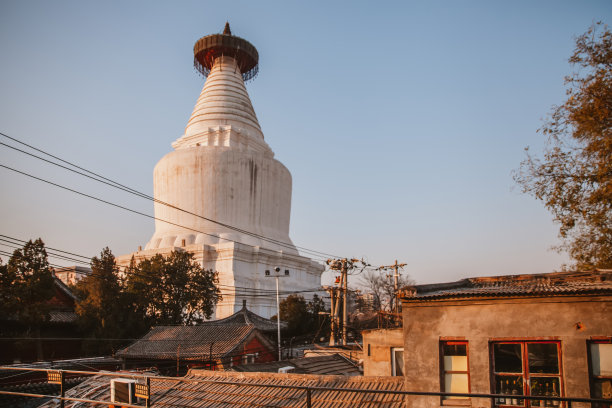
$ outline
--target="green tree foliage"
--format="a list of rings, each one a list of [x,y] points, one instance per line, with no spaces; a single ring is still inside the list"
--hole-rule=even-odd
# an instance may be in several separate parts
[[[47,259],[47,255],[43,242],[40,238],[34,241],[29,241],[20,249],[15,250],[6,265],[0,265],[0,308],[1,318],[7,320],[14,320],[25,327],[27,337],[33,333],[38,339],[36,346],[38,360],[43,360],[43,349],[40,337],[41,326],[50,319],[50,300],[55,296],[54,278]]]
[[[216,285],[218,281],[216,272],[203,269],[190,253],[174,251],[166,258],[159,254],[136,265],[133,260],[127,274],[126,288],[133,310],[138,314],[150,325],[179,324],[192,324],[200,322],[211,316],[215,305],[221,298],[220,293]]]
[[[114,256],[108,247],[102,250],[99,257],[91,258],[91,264],[92,273],[78,282],[76,286],[76,294],[79,299],[76,306],[76,312],[79,317],[79,325],[84,332],[93,337],[100,338],[121,338],[128,333],[128,328],[125,324],[129,317],[125,312],[126,299],[122,289],[122,284],[119,271]]]
[[[40,238],[34,241],[28,241],[22,249],[17,249],[10,258],[8,264],[0,269],[0,283],[2,287],[2,312],[14,317],[24,324],[37,331],[41,324],[49,320],[49,302],[55,294],[53,275],[47,259],[47,254],[43,242]]]
[[[287,334],[293,336],[297,336],[307,334],[315,334],[320,328],[320,319],[319,312],[325,312],[325,305],[322,299],[315,294],[312,300],[307,302],[303,296],[295,294],[291,294],[279,303],[281,320],[287,322],[288,326],[286,330]]]
[[[540,131],[547,136],[547,144],[542,158],[533,157],[526,148],[527,156],[514,176],[523,191],[543,201],[548,210],[552,212],[555,221],[560,224],[560,235],[564,243],[557,249],[567,251],[574,261],[574,269],[612,268],[612,60],[612,35],[607,26],[598,23],[594,25],[583,35],[577,38],[575,51],[568,61],[577,69],[575,73],[565,79],[567,87],[567,100],[561,105],[555,107]]]

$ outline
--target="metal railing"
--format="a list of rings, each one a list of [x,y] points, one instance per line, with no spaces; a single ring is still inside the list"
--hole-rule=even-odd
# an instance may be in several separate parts
[[[59,373],[63,379],[67,374],[97,376],[104,376],[118,378],[126,378],[138,380],[147,385],[156,381],[168,381],[182,383],[204,383],[229,385],[243,387],[278,388],[300,390],[304,392],[304,407],[313,408],[312,395],[313,391],[328,392],[349,392],[365,394],[378,394],[391,395],[445,397],[472,398],[482,398],[494,400],[505,399],[517,400],[519,406],[524,406],[523,400],[559,402],[553,406],[572,408],[572,403],[586,403],[599,408],[608,408],[612,406],[612,399],[604,399],[564,397],[514,395],[482,393],[457,393],[389,390],[370,390],[355,388],[347,388],[291,385],[256,383],[247,383],[232,381],[222,381],[203,378],[192,378],[157,376],[153,376],[141,374],[114,372],[99,372],[72,370],[60,370],[3,366],[0,370],[26,371],[33,372],[46,372],[48,379],[50,373],[57,375]],[[45,398],[59,400],[60,407],[64,407],[65,401],[69,401],[111,405],[113,402],[70,397],[65,397],[62,385],[60,395],[54,395],[7,391],[0,389],[0,395],[20,396],[35,398]],[[115,403],[121,407],[132,408],[155,407],[155,401],[151,398],[147,398],[143,404]],[[517,404],[499,404],[492,402],[492,406],[517,406]]]

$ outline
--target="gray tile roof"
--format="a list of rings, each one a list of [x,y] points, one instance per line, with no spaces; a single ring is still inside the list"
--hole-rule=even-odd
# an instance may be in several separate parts
[[[292,359],[267,363],[240,365],[231,368],[231,371],[242,372],[272,372],[277,373],[280,368],[291,366],[295,368],[291,373],[300,374],[336,375],[357,376],[362,374],[359,369],[357,364],[346,358],[338,354],[331,354],[322,356]]]
[[[50,311],[49,314],[50,318],[50,322],[55,323],[72,323],[76,321],[78,317],[76,313],[73,311]]]
[[[246,305],[243,305],[242,309],[232,315],[222,319],[216,320],[209,323],[207,322],[203,324],[252,324],[259,330],[263,332],[273,332],[277,331],[277,322],[274,320],[264,318],[247,309]],[[287,326],[286,322],[281,321],[281,328],[285,329]]]
[[[469,278],[455,282],[425,285],[420,285],[404,288],[402,292],[402,298],[407,301],[424,300],[440,300],[458,298],[507,297],[563,296],[612,294],[612,270],[597,270],[588,272],[560,272],[544,274],[516,275]]]
[[[223,408],[261,406],[270,407],[292,407],[301,408],[306,406],[306,393],[303,389],[289,388],[269,388],[264,385],[272,385],[302,387],[306,386],[313,387],[342,388],[362,391],[367,390],[404,391],[404,377],[362,377],[328,376],[296,374],[247,373],[221,372],[198,370],[192,370],[181,382],[151,377],[151,407]],[[386,408],[398,408],[406,406],[403,395],[385,394],[371,394],[354,391],[323,391],[312,391],[311,397],[312,407],[339,408],[369,407]],[[66,397],[110,401],[110,377],[95,376],[66,392]],[[94,406],[86,403],[68,402],[65,408],[88,407]],[[59,408],[59,401],[50,401],[40,408]]]
[[[254,325],[238,324],[221,324],[207,323],[202,325],[192,326],[161,326],[152,328],[145,336],[124,349],[117,352],[116,356],[120,357],[137,358],[176,359],[178,355],[182,359],[198,359],[207,358],[211,353],[211,344],[213,357],[218,357],[228,354],[255,330]]]

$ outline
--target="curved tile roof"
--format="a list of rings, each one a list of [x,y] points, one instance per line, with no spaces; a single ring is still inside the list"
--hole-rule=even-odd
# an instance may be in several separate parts
[[[211,354],[215,357],[223,356],[230,352],[256,328],[252,325],[238,324],[220,324],[209,323],[195,326],[161,326],[152,328],[146,335],[129,346],[117,352],[116,356],[121,357],[138,358],[175,359],[179,354],[181,359],[196,358],[200,359]]]
[[[243,305],[242,309],[232,315],[222,319],[216,320],[210,324],[250,324],[262,332],[272,332],[277,331],[277,322],[273,320],[262,317],[247,309],[246,305]],[[284,329],[288,326],[286,322],[281,321],[281,328]],[[203,324],[209,324],[208,322]]]
[[[587,295],[612,294],[612,270],[596,270],[588,272],[560,272],[545,274],[516,275],[468,278],[455,282],[407,287],[402,290],[402,298],[407,301],[416,300],[437,300],[457,298],[504,297],[566,296],[575,295]]]

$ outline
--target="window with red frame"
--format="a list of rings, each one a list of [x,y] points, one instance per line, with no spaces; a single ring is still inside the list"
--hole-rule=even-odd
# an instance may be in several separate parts
[[[470,393],[469,374],[468,351],[468,341],[441,341],[440,346],[441,387],[442,392],[453,393]],[[461,400],[465,401],[468,397],[450,396],[444,396],[442,400],[443,405],[464,405]]]
[[[508,395],[507,397],[500,397],[493,399],[496,407],[559,407],[564,405],[559,401],[533,400],[520,399],[522,395],[535,396],[558,397],[563,396],[563,387],[561,367],[561,349],[559,341],[496,341],[490,343],[492,370],[493,393]]]
[[[596,340],[590,341],[588,345],[589,361],[589,366],[591,393],[591,398],[606,399],[612,399],[612,339],[605,339],[603,340]],[[612,403],[610,404],[598,404],[593,406],[599,408],[610,408]]]

